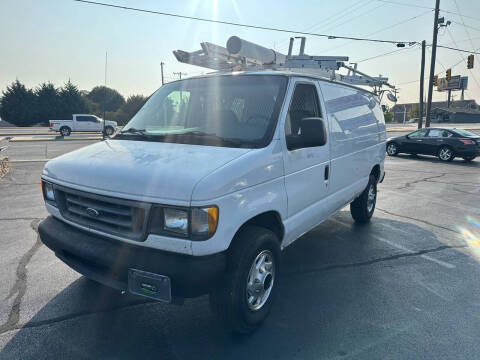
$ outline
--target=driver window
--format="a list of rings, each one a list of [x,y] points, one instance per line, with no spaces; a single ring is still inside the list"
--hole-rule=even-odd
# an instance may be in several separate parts
[[[317,92],[315,85],[311,84],[297,84],[295,88],[289,110],[286,118],[285,131],[287,146],[290,150],[292,144],[295,143],[295,147],[298,148],[298,139],[301,134],[301,122],[303,118],[312,117],[316,117],[320,118],[321,114]]]

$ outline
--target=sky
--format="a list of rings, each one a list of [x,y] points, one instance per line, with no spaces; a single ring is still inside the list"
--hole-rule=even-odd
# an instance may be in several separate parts
[[[149,95],[161,85],[160,61],[165,63],[164,69],[166,81],[179,78],[174,72],[182,72],[194,76],[209,71],[199,67],[178,63],[171,51],[178,49],[192,51],[200,49],[200,42],[211,42],[224,46],[230,36],[235,35],[284,53],[288,52],[288,38],[296,34],[244,28],[148,14],[81,3],[70,0],[0,0],[0,92],[17,79],[32,89],[46,80],[60,87],[69,79],[84,91],[104,83],[105,53],[108,53],[107,84],[127,97],[134,94]],[[254,25],[343,36],[363,37],[401,41],[426,41],[431,45],[434,11],[427,9],[434,7],[435,0],[339,0],[335,1],[307,0],[298,1],[276,0],[179,0],[173,1],[151,0],[102,0],[107,3],[145,9]],[[418,45],[407,47],[388,56],[369,58],[398,50],[396,45],[322,38],[308,35],[305,52],[311,55],[331,55],[348,56],[350,62],[358,62],[358,69],[369,74],[387,76],[399,89],[399,103],[418,101],[421,51]],[[464,15],[441,12],[440,15],[453,22],[449,27],[440,29],[438,43],[468,50],[480,49],[480,0],[441,0],[440,9]],[[476,99],[480,104],[480,55],[476,56],[476,67],[468,71],[465,59],[469,54],[438,48],[435,72],[443,78],[447,68],[459,62],[452,70],[452,75],[469,76],[469,87],[465,94],[465,99]],[[430,67],[430,51],[427,47],[425,74],[427,80]],[[446,100],[446,93],[434,92],[434,100]],[[459,99],[460,93],[455,91],[454,99]]]

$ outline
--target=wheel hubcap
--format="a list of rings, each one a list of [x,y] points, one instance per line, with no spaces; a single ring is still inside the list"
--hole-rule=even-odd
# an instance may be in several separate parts
[[[274,284],[275,276],[275,267],[274,258],[272,252],[268,250],[264,250],[258,254],[252,264],[247,278],[246,293],[247,303],[250,309],[256,311],[263,307],[269,297]]]
[[[392,144],[390,144],[387,149],[387,153],[390,155],[391,155],[395,154],[396,150],[396,146]]]
[[[442,160],[449,160],[451,157],[452,153],[450,149],[446,148],[440,150],[440,154],[439,155]]]
[[[373,185],[370,185],[368,192],[367,204],[367,208],[368,212],[372,212],[373,209],[375,204],[376,198],[376,193],[375,189]]]

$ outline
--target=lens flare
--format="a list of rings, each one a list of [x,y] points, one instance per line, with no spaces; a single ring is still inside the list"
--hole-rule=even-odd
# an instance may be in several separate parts
[[[469,224],[474,226],[462,227],[458,227],[463,239],[468,247],[468,249],[474,257],[478,260],[480,260],[480,221],[470,216],[466,216],[466,220]]]

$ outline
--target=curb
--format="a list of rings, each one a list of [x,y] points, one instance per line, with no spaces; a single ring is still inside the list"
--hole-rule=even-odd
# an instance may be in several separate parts
[[[10,163],[20,163],[37,162],[46,162],[53,159],[54,158],[49,158],[51,159],[27,159],[11,160]]]
[[[49,138],[36,138],[23,136],[21,137],[13,137],[8,141],[13,142],[35,142],[56,141],[83,141],[100,140],[103,138],[99,136],[91,137],[72,138],[68,137],[66,138],[61,136],[57,136]]]

